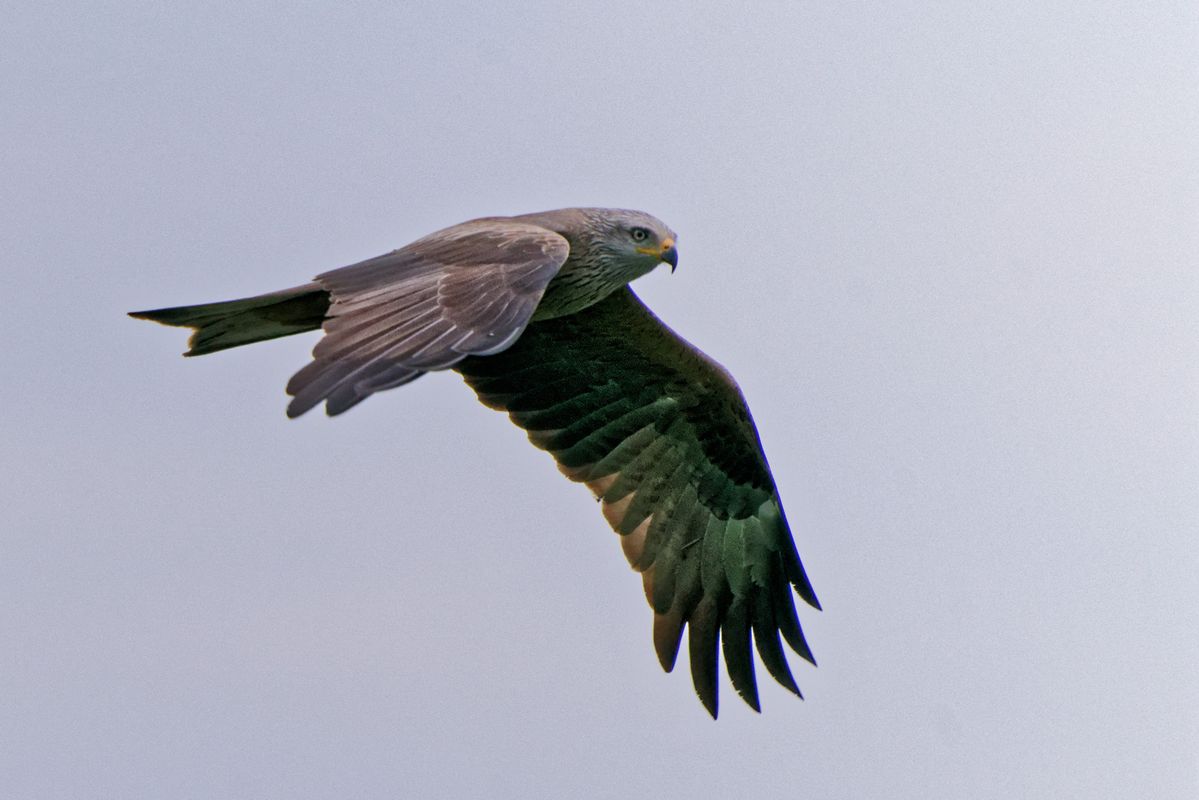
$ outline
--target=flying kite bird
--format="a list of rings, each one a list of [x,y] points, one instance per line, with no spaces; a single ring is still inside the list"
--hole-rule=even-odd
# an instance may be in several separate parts
[[[801,657],[816,664],[800,627],[791,589],[816,609],[821,608],[800,562],[759,438],[740,390],[727,371],[665,326],[626,285],[663,262],[676,267],[675,233],[654,216],[625,209],[572,208],[525,215],[476,219],[438,231],[391,253],[318,275],[311,284],[244,299],[131,313],[133,317],[194,329],[187,357],[322,328],[312,360],[288,381],[288,417],[296,417],[324,401],[328,415],[343,413],[375,392],[403,385],[430,371],[453,369],[462,374],[484,404],[507,413],[537,447],[551,452],[563,474],[594,492],[632,567],[642,574],[645,594],[654,611],[653,640],[660,663],[668,673],[675,663],[685,627],[693,686],[712,717],[718,716],[718,649],[735,689],[752,708],[760,711],[752,648],[776,681],[799,696],[779,636]]]

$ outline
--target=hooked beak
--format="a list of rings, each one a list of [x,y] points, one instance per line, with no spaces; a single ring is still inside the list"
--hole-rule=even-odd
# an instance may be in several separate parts
[[[678,252],[674,245],[674,239],[666,239],[661,244],[661,250],[659,256],[661,261],[670,264],[672,274],[677,267],[678,259]]]

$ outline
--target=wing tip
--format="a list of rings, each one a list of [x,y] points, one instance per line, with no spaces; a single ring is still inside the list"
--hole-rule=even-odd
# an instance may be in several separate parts
[[[306,413],[320,403],[320,398],[315,400],[298,396],[294,396],[289,402],[286,408],[286,415],[288,419],[294,419]]]
[[[676,664],[683,630],[683,622],[681,614],[673,608],[665,613],[655,613],[653,624],[653,642],[659,662],[663,670],[668,673],[672,672]]]
[[[713,719],[717,719],[719,710],[719,609],[716,600],[709,596],[700,600],[687,621],[690,670],[694,688],[702,703]]]

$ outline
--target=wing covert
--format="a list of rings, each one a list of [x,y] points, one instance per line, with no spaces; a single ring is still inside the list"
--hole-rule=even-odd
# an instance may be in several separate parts
[[[539,226],[495,217],[464,223],[423,238],[389,254],[321,274],[314,280],[332,299],[323,326],[325,335],[314,348],[312,361],[292,377],[286,390],[293,396],[287,415],[298,416],[324,400],[329,415],[341,414],[374,392],[404,384],[431,370],[445,369],[471,354],[492,354],[509,346],[524,330],[547,286],[569,256],[569,245],[564,237]]]

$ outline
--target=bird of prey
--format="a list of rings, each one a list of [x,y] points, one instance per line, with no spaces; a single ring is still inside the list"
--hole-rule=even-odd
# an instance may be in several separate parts
[[[677,267],[674,232],[651,214],[619,209],[570,208],[518,216],[480,218],[444,229],[387,254],[318,275],[311,283],[263,295],[225,302],[134,312],[130,316],[194,330],[186,356],[202,354],[321,328],[311,361],[289,380],[287,416],[296,417],[324,401],[328,415],[339,415],[375,392],[409,383],[427,372],[454,368],[486,405],[507,413],[537,447],[550,452],[566,477],[589,486],[619,538],[630,565],[642,574],[645,595],[654,612],[653,641],[662,668],[672,671],[685,627],[694,689],[713,719],[718,715],[719,650],[735,690],[754,710],[760,710],[752,649],[777,682],[800,697],[781,643],[815,665],[797,617],[792,589],[812,607],[821,608],[798,556],[762,447],[742,394],[729,373],[662,323],[627,286],[662,263]]]

